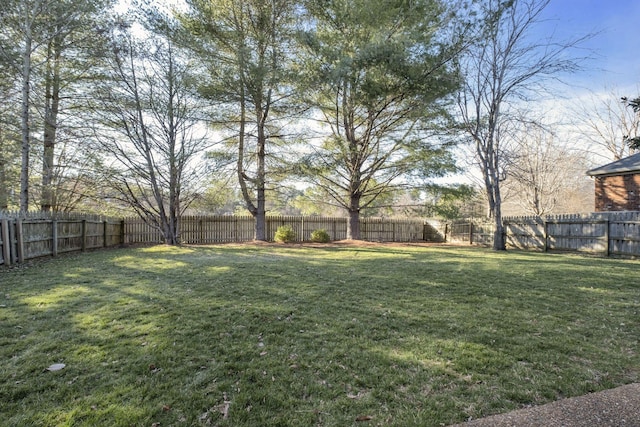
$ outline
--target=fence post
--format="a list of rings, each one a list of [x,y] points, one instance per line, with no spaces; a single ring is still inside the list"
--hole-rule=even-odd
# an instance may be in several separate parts
[[[120,223],[120,227],[119,238],[120,242],[119,242],[121,247],[125,245],[125,221],[123,218]]]
[[[86,251],[87,230],[87,222],[84,218],[81,222],[81,232],[82,236],[81,245],[81,251]]]
[[[108,245],[108,221],[104,220],[106,221],[103,221],[103,247],[107,247]]]
[[[608,218],[604,220],[605,226],[605,254],[607,257],[610,256],[610,221]]]
[[[447,223],[446,225],[445,223],[444,239],[444,243],[447,243],[447,237],[449,229],[449,224]]]
[[[469,224],[469,244],[472,245],[473,243],[473,224],[471,221]]]
[[[543,222],[543,232],[544,246],[543,250],[545,253],[548,252],[549,247],[548,240],[548,223],[545,219]]]
[[[24,246],[23,225],[21,219],[17,218],[16,221],[16,237],[17,259],[17,263],[24,263]]]
[[[16,242],[17,244],[15,233],[16,226],[15,225],[15,220],[8,220],[9,232],[9,242],[10,248],[11,264],[17,264],[17,251]]]
[[[52,220],[52,231],[51,236],[52,234],[52,256],[55,257],[58,255],[58,226],[57,228],[58,223],[56,219]]]
[[[11,265],[11,249],[12,243],[10,238],[9,229],[9,223],[7,219],[2,219],[0,226],[0,236],[2,240],[3,257],[4,263],[7,267]]]

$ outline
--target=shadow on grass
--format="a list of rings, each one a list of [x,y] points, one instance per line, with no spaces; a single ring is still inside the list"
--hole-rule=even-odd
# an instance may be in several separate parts
[[[90,255],[53,262],[22,272],[9,272],[1,314],[2,331],[1,401],[12,425],[204,425],[241,426],[310,425],[334,426],[356,425],[357,417],[370,416],[372,425],[436,426],[637,381],[638,286],[640,276],[634,262],[524,253],[501,254],[470,248],[330,248],[248,247],[226,246],[181,248],[157,247]],[[68,366],[60,372],[48,372],[43,369],[58,361]]]

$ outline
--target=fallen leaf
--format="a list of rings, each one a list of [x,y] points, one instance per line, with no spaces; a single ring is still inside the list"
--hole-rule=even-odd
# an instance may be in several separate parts
[[[162,407],[162,411],[165,412],[167,412],[171,410],[171,407],[168,405],[163,405]]]
[[[355,421],[360,422],[365,421],[369,421],[373,419],[373,417],[372,416],[364,415],[362,416],[358,416]]]
[[[232,402],[226,401],[225,401],[222,409],[221,412],[223,416],[223,419],[227,419],[229,414],[230,404]]]
[[[63,363],[56,363],[58,364],[53,364],[49,366],[46,370],[51,371],[58,371],[63,369],[66,365]]]

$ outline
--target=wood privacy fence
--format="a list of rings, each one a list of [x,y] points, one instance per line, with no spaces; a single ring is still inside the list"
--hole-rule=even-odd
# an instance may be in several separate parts
[[[27,260],[44,256],[56,256],[63,253],[120,245],[123,241],[124,224],[122,220],[108,219],[94,216],[66,215],[51,216],[44,214],[27,214],[11,215],[0,212],[0,265],[9,265],[21,263]]]
[[[137,243],[163,243],[162,235],[157,228],[147,224],[140,218],[117,219],[86,215],[33,213],[12,213],[0,211],[0,265],[11,265],[42,256],[55,256],[62,253]],[[180,242],[187,244],[208,244],[252,241],[254,235],[255,220],[250,216],[183,216],[181,220]],[[360,221],[363,240],[387,242],[392,241],[443,241],[442,236],[438,229],[439,223],[434,220],[364,218]],[[346,238],[347,218],[333,217],[268,216],[267,221],[267,237],[273,238],[278,227],[288,224],[295,230],[297,241],[309,241],[313,230],[324,229],[334,241]]]
[[[252,216],[182,216],[180,226],[180,242],[187,244],[202,244],[244,242],[254,239],[255,221]],[[392,242],[423,241],[442,241],[443,237],[438,229],[440,223],[432,220],[412,219],[363,218],[360,221],[362,239],[369,241]],[[267,216],[266,221],[266,237],[272,240],[279,226],[289,225],[295,231],[296,241],[309,241],[314,230],[324,229],[333,241],[346,239],[347,227],[347,218],[341,217],[277,216]],[[125,244],[162,242],[162,234],[139,218],[125,218]]]
[[[549,251],[567,251],[606,255],[640,256],[640,212],[601,212],[603,213],[561,215],[538,217],[505,217],[503,221],[505,229],[507,247],[530,250]],[[447,240],[454,242],[466,242],[474,244],[491,245],[493,240],[493,225],[485,223],[475,223],[464,221],[447,225]]]

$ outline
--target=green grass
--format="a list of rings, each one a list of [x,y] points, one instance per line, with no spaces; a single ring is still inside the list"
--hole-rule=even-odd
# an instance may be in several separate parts
[[[222,246],[173,248],[164,246],[95,252],[37,263],[27,268],[0,270],[0,426],[216,426],[440,426],[639,381],[638,338],[640,334],[640,269],[637,261],[517,252],[496,253],[478,248],[365,246],[318,247],[226,245]],[[53,363],[66,363],[65,369],[53,373],[45,369]]]

